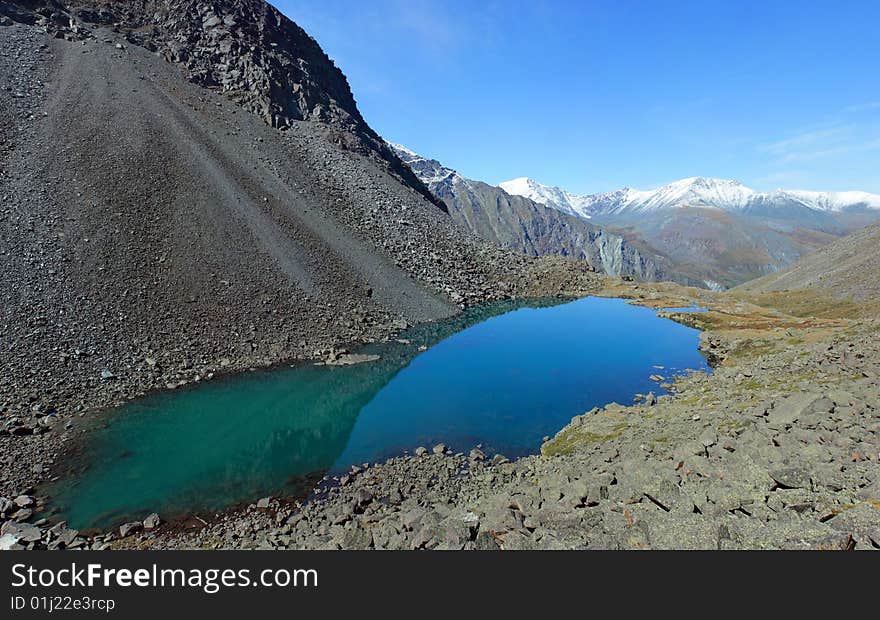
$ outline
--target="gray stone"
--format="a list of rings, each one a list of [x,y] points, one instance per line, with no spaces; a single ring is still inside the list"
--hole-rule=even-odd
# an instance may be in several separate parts
[[[423,519],[427,511],[421,507],[415,508],[402,515],[401,524],[407,529],[412,530],[417,523]]]
[[[372,501],[374,497],[372,492],[365,488],[359,488],[355,494],[355,498],[357,502],[360,506],[364,506],[368,504]]]
[[[779,485],[784,488],[795,489],[811,489],[811,475],[809,471],[801,467],[793,466],[791,467],[782,467],[771,469],[769,473],[770,477]]]
[[[862,502],[853,507],[841,512],[828,522],[831,527],[840,532],[851,535],[856,542],[856,549],[880,549],[880,507],[870,502]]]
[[[119,531],[120,537],[124,538],[130,535],[138,532],[144,529],[143,523],[138,521],[139,522],[131,522],[123,524],[119,527]]]
[[[344,549],[350,549],[361,550],[368,549],[373,546],[373,537],[370,531],[358,526],[349,528],[345,530],[340,541],[340,546]]]
[[[42,538],[42,534],[39,528],[31,524],[8,521],[0,527],[0,535],[9,535],[17,539],[17,541],[32,542],[37,542]]]
[[[821,398],[819,395],[808,393],[796,393],[788,397],[774,403],[773,407],[768,413],[767,418],[768,424],[777,428],[781,428],[793,424],[804,411],[813,403]]]

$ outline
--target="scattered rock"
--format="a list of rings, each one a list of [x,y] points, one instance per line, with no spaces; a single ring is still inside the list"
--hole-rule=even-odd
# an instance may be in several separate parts
[[[146,530],[152,530],[157,528],[161,523],[161,519],[157,513],[153,513],[144,518],[143,525]]]
[[[135,522],[129,522],[124,524],[119,527],[119,534],[121,538],[125,538],[132,534],[139,532],[143,530],[144,526],[142,522],[137,521]]]

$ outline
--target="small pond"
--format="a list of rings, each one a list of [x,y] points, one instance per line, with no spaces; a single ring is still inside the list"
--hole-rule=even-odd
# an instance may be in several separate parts
[[[537,451],[544,436],[552,436],[574,416],[610,402],[631,403],[635,394],[660,390],[652,375],[708,369],[698,350],[698,331],[660,317],[651,309],[630,305],[623,300],[590,297],[559,304],[495,304],[471,310],[447,322],[416,326],[400,336],[403,340],[366,346],[362,352],[381,355],[378,361],[351,366],[302,365],[249,373],[204,383],[192,388],[158,393],[128,404],[106,415],[104,426],[89,433],[88,443],[69,475],[45,490],[52,496],[52,513],[77,528],[104,527],[156,511],[166,519],[190,513],[214,511],[271,494],[305,493],[319,476],[440,442],[459,452],[481,443],[484,451],[513,457]]]

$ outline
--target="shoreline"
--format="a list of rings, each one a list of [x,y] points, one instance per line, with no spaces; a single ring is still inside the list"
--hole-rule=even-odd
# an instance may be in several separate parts
[[[655,403],[624,406],[613,404],[574,418],[535,454],[510,461],[502,457],[493,462],[478,453],[430,454],[426,456],[400,455],[346,475],[344,481],[321,484],[305,498],[273,497],[256,502],[245,502],[195,524],[193,517],[148,531],[137,525],[121,538],[116,529],[107,540],[106,531],[97,544],[104,548],[372,548],[387,544],[395,548],[412,548],[417,533],[403,524],[401,510],[395,511],[397,538],[366,537],[362,531],[376,514],[384,514],[397,498],[400,506],[429,513],[438,498],[448,509],[439,508],[430,531],[450,519],[456,505],[481,506],[465,511],[495,520],[500,515],[486,512],[485,502],[502,483],[522,493],[521,479],[532,479],[540,488],[563,468],[570,482],[581,477],[605,479],[599,468],[586,465],[584,453],[597,446],[632,445],[627,436],[634,428],[632,420],[649,420],[655,411],[693,411],[695,406],[693,391],[728,394],[732,402],[752,403],[747,396],[759,398],[763,390],[755,381],[752,367],[769,368],[774,357],[817,355],[816,346],[826,338],[851,338],[850,332],[863,337],[862,345],[877,346],[871,320],[804,319],[757,306],[744,313],[742,302],[719,296],[707,304],[710,295],[663,284],[625,284],[606,280],[606,287],[585,294],[607,297],[619,296],[656,310],[696,302],[709,308],[707,313],[677,313],[679,321],[701,329],[700,349],[717,360],[712,373],[693,373],[676,378],[671,393],[657,397]],[[431,548],[521,548],[539,527],[506,541],[504,537],[478,540],[452,523],[462,535],[450,543],[437,535],[417,544]],[[788,548],[813,548],[827,538],[835,548],[871,544],[871,538],[835,538],[828,528],[820,527],[823,538],[808,528],[802,532],[786,530],[788,538],[779,544]],[[531,541],[539,548],[583,548],[618,548],[607,537],[593,547],[582,539],[578,545],[555,532],[551,542]],[[719,437],[750,421],[739,413],[711,422],[715,431],[712,449],[719,445]],[[627,505],[641,506],[645,501],[665,515],[672,514],[661,492],[654,491],[633,504],[623,503],[620,514],[633,514]],[[753,325],[761,325],[760,337],[777,342],[781,336],[787,345],[771,353],[756,346]],[[790,340],[801,331],[808,348],[791,346]],[[771,390],[781,402],[788,402],[793,392]],[[880,458],[880,442],[875,456],[867,452],[863,460],[869,464]],[[398,478],[409,481],[407,489],[391,489]],[[583,507],[604,502],[601,492]],[[685,415],[692,425],[704,412]],[[861,390],[877,384],[856,382]],[[731,548],[747,547],[743,538]],[[705,537],[696,548],[707,548]],[[683,523],[694,519],[680,515]],[[739,386],[748,381],[749,391]],[[324,524],[305,527],[313,521]],[[677,443],[687,439],[684,433]]]
[[[825,363],[829,343],[876,347],[876,323],[860,321],[842,325],[804,327],[809,347],[787,347],[769,354],[741,356],[739,333],[706,332],[705,344],[720,356],[716,374],[695,373],[679,379],[674,393],[659,397],[654,405],[610,405],[576,417],[536,454],[511,461],[486,462],[479,454],[432,454],[394,458],[359,471],[323,496],[290,512],[282,507],[270,515],[253,504],[237,514],[225,516],[217,523],[181,536],[122,540],[123,548],[311,548],[344,549],[389,548],[482,549],[558,548],[831,549],[872,548],[879,542],[869,530],[880,514],[880,479],[861,487],[880,458],[880,441],[875,452],[867,452],[880,427],[871,426],[874,393],[880,396],[880,386],[872,379],[851,381],[847,376],[832,374],[811,386],[816,395],[805,405],[774,382],[791,379],[788,358],[810,357],[804,368]],[[810,407],[846,411],[864,420],[861,458],[842,466],[843,478],[826,468],[813,475],[821,487],[806,485],[792,473],[803,458],[780,442],[784,463],[758,458],[765,450],[750,429],[766,424],[779,438],[817,431],[793,426],[781,434],[774,415],[797,406],[815,424]],[[690,473],[673,485],[669,476],[680,476],[700,463],[731,459],[738,465],[717,483],[699,476],[708,489],[707,498],[685,497],[678,488],[692,484]],[[668,470],[658,469],[657,457],[639,458],[646,448],[659,453],[681,454],[682,466],[671,462]],[[628,480],[627,466],[610,474],[617,461],[634,464],[657,472]],[[740,387],[754,376],[753,367],[773,369],[764,386]],[[732,401],[704,407],[695,399],[707,397],[714,404],[718,392]],[[753,402],[763,394],[773,401],[759,411]],[[871,396],[865,401],[836,385]],[[790,316],[779,323],[800,321]],[[659,304],[659,295],[646,303]],[[243,526],[251,535],[238,534]]]

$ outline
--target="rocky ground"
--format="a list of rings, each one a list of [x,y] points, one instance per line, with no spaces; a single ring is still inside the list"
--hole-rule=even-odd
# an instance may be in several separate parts
[[[292,121],[285,131],[276,130],[220,95],[186,80],[178,68],[114,31],[97,27],[81,39],[51,38],[44,30],[4,18],[0,30],[0,111],[8,121],[0,125],[0,348],[0,496],[32,496],[39,483],[56,475],[58,456],[89,421],[91,413],[158,389],[171,389],[234,372],[300,360],[323,359],[364,342],[387,337],[411,323],[445,317],[466,306],[494,299],[587,290],[597,282],[586,266],[563,260],[532,261],[475,239],[457,228],[447,215],[368,156],[339,142],[339,129],[316,122]]]
[[[699,373],[682,377],[655,377],[672,391],[667,396],[644,395],[635,406],[612,404],[576,417],[534,456],[511,461],[500,455],[486,455],[477,447],[466,453],[452,453],[446,446],[418,447],[410,454],[327,481],[304,503],[270,497],[207,522],[150,530],[135,522],[94,542],[99,547],[173,548],[374,549],[789,549],[868,550],[880,548],[880,323],[874,320],[806,319],[709,293],[659,286],[611,285],[606,294],[625,295],[657,308],[696,302],[713,305],[711,313],[674,316],[678,320],[703,326],[702,348],[717,366],[710,375]]]
[[[659,286],[603,283],[582,264],[562,259],[531,260],[468,237],[432,204],[369,157],[340,143],[335,128],[295,120],[281,133],[216,93],[184,80],[179,69],[109,28],[79,40],[50,39],[43,30],[0,20],[0,77],[0,176],[0,546],[35,548],[177,547],[462,548],[875,548],[879,542],[878,328],[874,319],[811,318],[753,305],[746,299]],[[304,505],[272,498],[193,527],[159,525],[155,517],[96,537],[38,520],[38,484],[57,475],[62,454],[79,438],[94,412],[146,393],[284,361],[325,358],[360,342],[387,337],[412,322],[447,316],[459,307],[511,296],[582,295],[600,288],[658,307],[682,306],[694,300],[714,308],[709,314],[677,317],[707,329],[703,344],[717,371],[675,380],[675,393],[629,407],[613,405],[577,418],[535,456],[513,462],[478,451],[453,455],[440,448],[364,469],[330,484]]]

